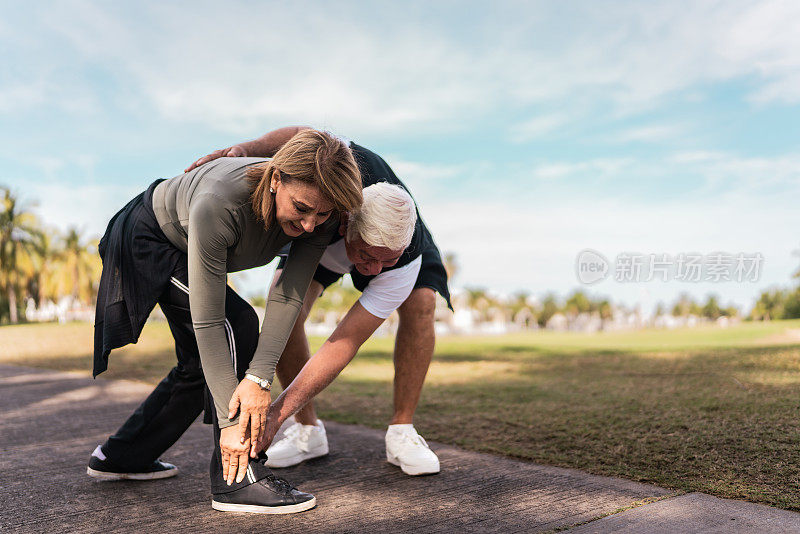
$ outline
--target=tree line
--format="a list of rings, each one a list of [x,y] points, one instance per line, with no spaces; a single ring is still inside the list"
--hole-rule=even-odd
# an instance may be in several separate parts
[[[488,321],[499,314],[513,320],[521,313],[525,313],[540,327],[545,327],[550,319],[557,314],[561,314],[568,318],[574,318],[582,314],[596,314],[603,322],[613,318],[615,312],[634,313],[636,309],[616,303],[605,297],[594,297],[581,290],[575,290],[563,300],[553,293],[549,293],[540,301],[531,297],[527,292],[520,292],[505,298],[494,296],[484,288],[467,288],[466,293],[466,301],[468,306],[477,312],[479,322]],[[671,307],[659,302],[654,311],[655,316],[670,315],[674,317],[686,317],[693,316],[710,320],[715,320],[721,317],[739,317],[739,310],[733,306],[722,306],[717,296],[709,295],[704,302],[695,301],[690,295],[684,293],[679,296]]]
[[[751,318],[755,320],[764,320],[795,319],[800,318],[800,287],[790,289],[773,289],[762,292],[751,313]]]
[[[83,305],[91,305],[95,302],[102,265],[97,250],[99,239],[85,236],[77,227],[70,227],[63,233],[42,223],[32,210],[34,206],[23,202],[10,188],[0,186],[0,324],[20,322],[28,299],[33,299],[37,307],[49,300],[55,302],[66,296]],[[594,298],[580,290],[575,291],[562,300],[550,292],[540,302],[525,291],[501,299],[483,288],[466,288],[464,303],[478,314],[479,321],[489,321],[500,315],[509,319],[525,315],[527,322],[534,321],[543,328],[554,315],[561,313],[570,318],[584,313],[597,314],[604,321],[610,319],[616,311],[626,309],[606,298]],[[800,287],[786,289],[772,289],[763,292],[746,318],[753,320],[770,320],[800,318]],[[683,294],[670,306],[659,303],[654,311],[656,316],[669,315],[680,317],[694,316],[711,320],[740,315],[734,306],[722,306],[715,295],[708,296],[705,302],[697,302],[687,294]],[[345,309],[358,298],[356,290],[345,286],[331,288],[320,301],[317,310],[321,315],[330,310]],[[458,267],[455,256],[449,252],[443,259],[451,279],[457,275]],[[255,305],[264,305],[257,297]],[[793,278],[800,279],[800,269]]]
[[[750,316],[754,320],[766,320],[795,319],[800,318],[800,286],[786,288],[774,288],[766,290],[761,293],[752,310]],[[792,274],[792,279],[796,281],[800,281],[800,267]],[[800,250],[795,250],[793,254],[800,257]]]
[[[97,252],[98,239],[85,237],[80,229],[71,226],[64,234],[55,228],[46,226],[32,211],[33,205],[23,202],[10,188],[0,186],[0,294],[0,323],[19,323],[28,299],[32,298],[38,306],[49,300],[56,302],[63,297],[70,296],[77,302],[90,306],[95,300],[102,264]]]

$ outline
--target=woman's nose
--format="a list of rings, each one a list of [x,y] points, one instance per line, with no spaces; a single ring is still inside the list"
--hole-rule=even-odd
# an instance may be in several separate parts
[[[301,225],[305,232],[309,232],[309,233],[313,231],[316,225],[316,217],[311,217],[309,218],[303,218],[301,221]]]

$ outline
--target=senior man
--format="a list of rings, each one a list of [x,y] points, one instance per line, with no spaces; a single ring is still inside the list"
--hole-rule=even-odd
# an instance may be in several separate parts
[[[413,426],[413,420],[435,345],[434,316],[436,291],[444,297],[451,309],[447,278],[440,254],[407,189],[384,160],[369,150],[351,142],[351,147],[362,176],[364,191],[364,203],[361,210],[342,223],[339,235],[326,250],[305,297],[302,309],[276,369],[277,374],[286,390],[274,403],[264,443],[270,443],[280,424],[285,423],[267,452],[269,467],[288,467],[328,453],[328,443],[323,423],[317,417],[310,399],[330,383],[355,355],[360,347],[396,308],[399,316],[394,355],[394,413],[385,436],[387,460],[411,476],[440,472],[439,460]],[[304,324],[315,302],[325,289],[347,273],[351,275],[354,286],[363,293],[311,361]],[[219,157],[251,156],[270,157],[303,126],[274,130],[255,140],[216,151],[196,161],[188,170]],[[282,261],[275,274],[275,281],[281,276]],[[287,418],[297,411],[293,420]]]

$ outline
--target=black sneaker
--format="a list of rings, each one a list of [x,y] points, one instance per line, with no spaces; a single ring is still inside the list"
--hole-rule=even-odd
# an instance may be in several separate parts
[[[269,473],[262,478],[245,486],[227,493],[217,493],[212,496],[212,508],[219,511],[260,513],[269,514],[285,514],[301,512],[313,508],[316,504],[316,500],[313,495],[299,491],[285,480]],[[248,477],[254,476],[252,469],[248,467]]]
[[[139,471],[133,472],[119,468],[112,463],[105,456],[99,445],[92,454],[87,469],[87,474],[94,478],[105,480],[150,480],[168,478],[177,475],[178,471],[177,467],[171,464],[157,460],[145,469]]]

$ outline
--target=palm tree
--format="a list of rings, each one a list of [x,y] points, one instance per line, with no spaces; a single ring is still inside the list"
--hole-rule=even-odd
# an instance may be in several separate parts
[[[559,306],[555,295],[549,292],[542,301],[541,309],[538,315],[538,322],[541,327],[546,327],[547,323],[553,316],[559,312]]]
[[[721,310],[715,295],[709,295],[708,298],[707,303],[703,306],[702,311],[703,316],[709,319],[714,320],[718,319],[722,315]]]
[[[691,315],[701,315],[701,308],[692,298],[688,293],[682,293],[673,307],[671,312],[674,317],[685,317]]]
[[[568,298],[565,305],[565,310],[567,314],[573,318],[577,317],[579,314],[593,311],[594,305],[588,296],[580,290],[575,290]]]
[[[756,320],[775,320],[783,318],[785,305],[787,297],[787,293],[779,289],[763,291],[751,312],[751,317]]]
[[[6,187],[0,187],[0,281],[5,291],[9,307],[9,318],[11,323],[18,323],[17,303],[21,278],[19,269],[21,263],[35,255],[35,245],[41,231],[38,227],[35,215],[27,211],[27,206],[22,205],[17,197]]]
[[[53,229],[41,232],[36,241],[35,248],[36,253],[33,272],[33,280],[35,289],[36,301],[40,305],[48,298],[54,299],[58,296],[53,275],[54,268],[59,262],[63,261],[63,252],[59,244],[61,237],[56,229]]]
[[[507,305],[511,313],[510,314],[514,322],[520,326],[527,328],[531,326],[531,323],[536,321],[534,310],[530,300],[530,295],[525,291],[517,291],[512,297],[510,301]]]
[[[97,245],[97,240],[92,240],[85,242],[80,230],[74,227],[70,227],[63,239],[63,245],[60,252],[59,270],[57,284],[60,294],[69,294],[77,301],[90,304],[94,297],[95,285],[101,265],[99,258],[95,252]]]
[[[607,322],[613,318],[614,313],[614,309],[611,303],[608,299],[604,299],[597,303],[597,310],[600,316],[601,320],[601,330],[605,330],[607,326]]]
[[[493,306],[494,302],[485,289],[481,288],[465,288],[467,293],[467,305],[473,310],[478,311],[478,318],[480,322],[486,322],[489,318],[489,309]]]
[[[530,308],[529,300],[530,296],[527,291],[518,291],[512,295],[511,299],[508,305],[512,313],[515,314],[521,310],[526,308]]]

